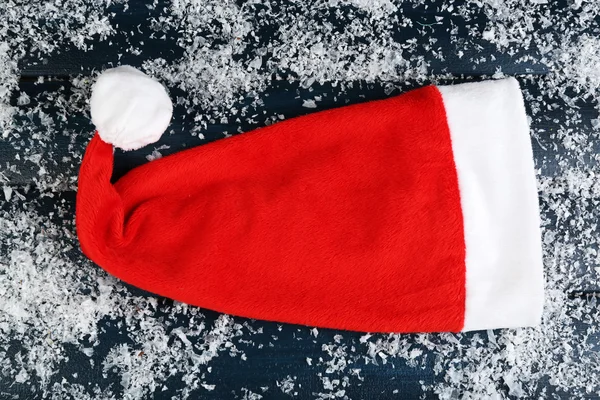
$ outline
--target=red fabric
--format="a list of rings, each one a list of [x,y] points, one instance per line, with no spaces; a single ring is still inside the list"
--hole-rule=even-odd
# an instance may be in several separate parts
[[[442,97],[435,87],[425,87],[394,98],[345,107],[301,117],[168,156],[134,169],[112,186],[113,149],[96,135],[88,146],[81,168],[77,201],[77,230],[84,253],[107,271],[132,285],[183,302],[244,317],[351,330],[398,332],[459,331],[463,326],[465,298],[465,245],[457,177]]]

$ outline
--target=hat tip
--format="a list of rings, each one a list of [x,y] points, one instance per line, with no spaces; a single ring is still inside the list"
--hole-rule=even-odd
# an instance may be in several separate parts
[[[90,101],[92,121],[96,128],[102,140],[124,150],[135,150],[158,141],[168,126],[172,116],[172,103],[164,86],[154,79],[142,72],[130,66],[121,66],[114,68],[108,69],[101,73],[94,84]]]

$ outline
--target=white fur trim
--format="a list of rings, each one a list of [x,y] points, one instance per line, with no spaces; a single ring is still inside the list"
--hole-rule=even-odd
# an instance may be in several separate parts
[[[172,115],[172,103],[165,89],[160,83],[143,73],[130,66],[122,66],[106,70],[99,76],[93,88],[91,100],[91,110],[92,120],[102,140],[124,150],[133,150],[158,141],[168,126]]]
[[[445,106],[459,182],[466,246],[466,298],[464,331],[530,326],[540,324],[543,305],[543,272],[539,209],[533,158],[527,119],[519,84],[514,78],[500,80],[439,87]]]

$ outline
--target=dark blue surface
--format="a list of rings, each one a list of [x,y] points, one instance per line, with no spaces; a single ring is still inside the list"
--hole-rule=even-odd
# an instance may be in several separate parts
[[[323,391],[322,376],[343,380],[355,368],[361,378],[354,378],[342,396],[353,399],[421,399],[438,398],[432,391],[423,392],[422,386],[431,386],[444,377],[434,371],[435,355],[426,353],[418,358],[418,366],[407,366],[403,359],[393,358],[375,364],[362,357],[366,346],[360,341],[364,334],[320,329],[315,337],[312,328],[235,318],[234,322],[253,332],[251,340],[242,337],[235,345],[246,357],[217,356],[201,371],[206,374],[205,383],[217,385],[212,391],[201,388],[192,391],[191,398],[215,399],[244,398],[250,391],[266,398],[287,398],[276,384],[292,376],[298,399],[314,399]],[[527,45],[502,52],[495,45],[469,34],[471,29],[483,30],[488,20],[483,13],[469,21],[440,10],[440,5],[418,6],[400,6],[394,28],[397,41],[414,37],[422,44],[436,38],[435,46],[451,55],[443,61],[431,55],[428,72],[436,82],[444,82],[443,74],[451,74],[454,80],[478,80],[494,74],[500,66],[505,75],[517,75],[526,94],[556,105],[543,116],[532,121],[532,131],[543,132],[533,139],[534,154],[542,176],[551,177],[557,175],[559,167],[552,161],[561,151],[552,143],[557,119],[563,119],[569,106],[564,99],[545,99],[538,83],[548,72],[535,47]],[[20,91],[28,94],[32,101],[29,105],[19,107],[18,124],[28,127],[36,116],[29,112],[39,106],[51,116],[58,110],[51,99],[54,93],[73,94],[69,76],[80,74],[86,75],[120,63],[140,66],[145,59],[161,57],[171,61],[183,56],[183,49],[177,45],[178,31],[173,28],[158,36],[146,22],[152,15],[163,13],[168,4],[161,0],[153,10],[140,1],[130,1],[126,12],[121,5],[113,5],[111,19],[119,28],[119,32],[108,41],[95,43],[92,49],[84,52],[67,43],[61,50],[50,55],[33,54],[21,61]],[[72,234],[72,247],[68,257],[84,266],[88,262],[78,250],[73,221],[75,196],[73,179],[76,175],[81,156],[93,129],[87,114],[83,112],[55,122],[51,141],[37,142],[32,131],[22,131],[20,140],[0,141],[0,161],[9,160],[20,167],[15,171],[3,171],[10,184],[24,188],[37,178],[37,170],[28,160],[15,160],[15,155],[32,146],[47,146],[43,151],[54,156],[44,162],[49,175],[63,180],[64,184],[52,197],[31,189],[20,205],[2,205],[8,209],[15,207],[31,208],[39,213],[48,215]],[[354,82],[351,90],[336,83],[314,84],[310,90],[285,80],[273,81],[268,90],[257,96],[248,96],[239,102],[262,116],[284,115],[288,118],[316,111],[302,107],[302,99],[323,95],[318,110],[387,97],[430,82],[410,79],[389,91],[389,82],[372,83]],[[51,382],[59,384],[66,376],[70,382],[82,384],[91,394],[97,388],[120,396],[122,376],[117,368],[104,371],[102,364],[110,350],[118,344],[136,345],[128,332],[136,327],[126,321],[106,318],[99,323],[101,332],[91,360],[74,345],[66,345],[68,357],[59,367]],[[214,123],[202,130],[205,140],[185,134],[195,124],[193,115],[176,106],[170,135],[165,135],[157,145],[170,145],[161,153],[165,155],[222,138],[224,131],[233,134],[262,126],[264,122]],[[152,317],[164,322],[166,335],[189,324],[190,316],[174,310],[171,300],[159,298]],[[43,392],[31,382],[21,384],[4,380],[0,376],[0,398],[41,398]],[[147,162],[148,148],[136,152],[116,154],[115,179],[136,166]],[[327,356],[324,346],[344,349],[354,364],[339,371],[328,372],[326,363],[316,361]],[[178,373],[165,380],[164,386],[156,389],[152,398],[167,399],[179,396],[184,385]],[[594,103],[578,100],[577,105],[584,119],[573,123],[580,129],[589,131],[598,115]],[[571,291],[570,298],[576,302],[598,291],[598,287],[590,286]],[[340,17],[332,14],[322,15],[340,29],[352,20],[352,12]],[[257,45],[271,34],[275,23],[266,19],[260,24]],[[212,326],[220,318],[219,314],[202,309],[205,325]],[[483,345],[489,345],[486,333],[473,333],[458,339],[465,345],[476,335],[480,335]],[[142,55],[133,55],[125,51],[132,42],[143,49]],[[566,2],[555,2],[555,11],[570,16]],[[21,351],[19,342],[13,342],[7,352],[9,358]],[[286,8],[288,13],[295,12],[293,2],[282,2],[274,6]],[[430,51],[415,45],[415,54],[429,57]],[[189,338],[193,344],[201,347],[206,337]],[[151,298],[155,297],[129,286],[131,293]],[[594,167],[594,161],[572,159],[572,163],[586,163]],[[459,45],[465,54],[459,58],[453,50]],[[486,62],[474,63],[473,59],[485,54]],[[176,88],[170,88],[172,96],[185,95]],[[545,213],[553,213],[542,199],[541,206]],[[35,83],[39,76],[47,77],[43,84]],[[504,385],[502,394],[508,398],[509,387]],[[409,26],[402,26],[402,20],[415,21]],[[436,16],[444,16],[440,24],[434,24]],[[542,380],[538,383],[540,389],[549,385]],[[454,35],[447,34],[452,27],[458,27]],[[258,19],[261,6],[254,5]],[[282,77],[292,72],[279,70]],[[600,150],[600,144],[594,141],[592,146]],[[557,398],[572,398],[565,393]],[[178,340],[176,335],[171,335],[171,341]],[[61,132],[77,132],[74,136]],[[415,348],[425,348],[415,342]],[[591,393],[587,398],[599,398]],[[311,366],[306,358],[314,360]]]

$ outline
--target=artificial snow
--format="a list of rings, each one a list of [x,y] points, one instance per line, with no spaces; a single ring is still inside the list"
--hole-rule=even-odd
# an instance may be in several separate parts
[[[377,371],[393,373],[395,368],[433,371],[436,379],[420,381],[423,392],[445,399],[580,397],[600,395],[599,331],[600,254],[598,247],[600,211],[599,103],[600,99],[600,41],[597,37],[600,2],[576,0],[556,11],[546,0],[492,0],[446,1],[435,7],[422,0],[404,1],[332,0],[321,2],[216,1],[168,1],[151,4],[156,15],[148,22],[158,38],[175,28],[181,58],[146,57],[141,38],[133,32],[127,51],[138,55],[144,71],[164,83],[173,94],[176,113],[188,115],[199,128],[188,133],[203,140],[201,129],[215,123],[250,121],[254,127],[282,119],[279,114],[258,117],[239,105],[241,99],[250,99],[259,110],[267,92],[284,79],[310,94],[300,101],[306,112],[326,102],[310,91],[331,82],[330,97],[341,98],[360,82],[381,84],[387,96],[397,93],[403,82],[420,84],[464,78],[431,69],[432,60],[445,62],[454,56],[471,67],[494,61],[493,48],[510,57],[501,70],[490,71],[491,78],[512,75],[510,68],[529,65],[547,70],[547,75],[521,76],[532,126],[543,228],[546,299],[542,325],[536,328],[488,331],[466,334],[368,335],[335,335],[325,330],[284,326],[266,344],[262,330],[269,323],[247,322],[225,315],[211,319],[201,309],[137,294],[86,260],[79,251],[74,229],[72,200],[38,196],[76,189],[76,172],[83,150],[75,138],[90,132],[57,130],[71,117],[87,118],[92,82],[98,71],[69,77],[63,83],[39,76],[34,87],[58,86],[35,96],[19,89],[21,64],[40,63],[70,46],[85,52],[113,38],[120,28],[113,23],[115,8],[126,13],[128,3],[79,0],[23,3],[10,0],[0,2],[0,144],[15,154],[0,165],[3,201],[0,217],[0,360],[2,380],[24,386],[47,398],[148,398],[179,382],[177,398],[195,398],[221,389],[212,375],[224,356],[245,364],[254,361],[242,349],[254,346],[260,351],[280,348],[279,336],[292,332],[295,340],[318,344],[315,354],[300,359],[301,368],[316,382],[308,394],[299,377],[285,373],[261,388],[236,388],[234,397],[252,399],[300,395],[326,399],[350,398],[355,387],[381,384],[372,380]],[[77,375],[61,373],[77,354],[87,361],[80,368],[98,368],[107,376],[119,376],[113,386],[79,381]],[[106,343],[103,334],[109,327],[127,338],[119,343]],[[441,45],[430,32],[446,25],[449,44]],[[64,160],[53,157],[58,137],[71,153]],[[147,160],[159,159],[161,147],[147,150]],[[270,29],[267,38],[259,33]]]

